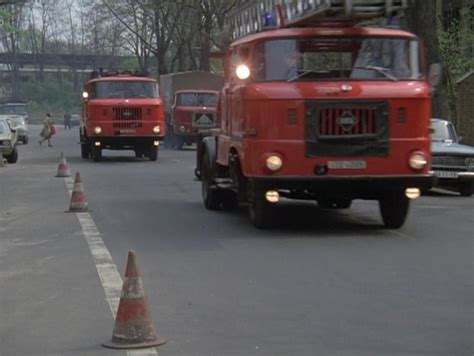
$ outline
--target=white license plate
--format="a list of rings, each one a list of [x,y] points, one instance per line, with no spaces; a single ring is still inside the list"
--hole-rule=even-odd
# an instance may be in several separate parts
[[[135,134],[136,132],[136,130],[132,129],[121,129],[120,132],[120,134],[126,135]]]
[[[446,171],[434,171],[434,175],[440,178],[458,178],[458,172]]]
[[[366,169],[367,167],[367,162],[365,161],[359,160],[356,160],[352,161],[329,161],[328,164],[328,168],[331,169]]]

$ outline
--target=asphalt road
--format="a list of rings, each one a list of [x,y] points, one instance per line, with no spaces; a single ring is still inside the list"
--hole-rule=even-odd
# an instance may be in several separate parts
[[[85,234],[76,214],[65,213],[69,205],[69,195],[64,179],[54,177],[61,152],[65,152],[71,172],[81,172],[93,220],[119,271],[123,274],[128,250],[136,251],[154,322],[159,334],[169,341],[157,349],[161,356],[240,356],[281,355],[392,356],[473,355],[473,245],[474,199],[461,197],[455,194],[433,193],[414,202],[406,225],[400,230],[383,230],[376,202],[357,201],[350,210],[338,211],[321,210],[313,203],[284,203],[278,212],[279,227],[268,231],[255,230],[248,220],[244,209],[234,212],[211,212],[205,210],[200,197],[200,183],[193,179],[194,150],[161,151],[157,162],[134,158],[133,152],[104,152],[104,161],[97,163],[80,159],[77,129],[66,132],[60,127],[51,148],[37,145],[38,127],[34,127],[30,144],[19,147],[19,163],[0,167],[0,355],[114,355],[127,353],[102,348],[99,344],[110,339],[114,321]]]

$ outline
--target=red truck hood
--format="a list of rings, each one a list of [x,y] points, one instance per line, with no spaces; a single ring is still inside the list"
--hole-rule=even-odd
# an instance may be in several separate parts
[[[427,83],[423,81],[400,81],[396,82],[374,81],[355,82],[351,81],[325,82],[316,82],[274,82],[250,84],[246,86],[246,98],[250,100],[274,99],[278,100],[319,99],[390,99],[413,98],[425,98],[431,96],[431,89]],[[353,87],[348,91],[342,90],[344,85]]]

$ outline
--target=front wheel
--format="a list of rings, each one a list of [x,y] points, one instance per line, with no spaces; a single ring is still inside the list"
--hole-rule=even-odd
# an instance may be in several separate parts
[[[90,149],[89,145],[82,143],[81,144],[81,158],[84,159],[88,159],[90,156]]]
[[[93,146],[91,149],[91,156],[93,160],[93,161],[98,162],[102,160],[102,149],[99,147]]]
[[[210,162],[210,158],[207,152],[204,155],[202,164],[201,179],[202,195],[204,204],[207,210],[217,210],[221,209],[222,205],[222,201],[221,197],[220,192],[217,187],[213,185],[214,177],[214,173],[212,169]]]
[[[384,197],[379,200],[379,207],[383,222],[385,227],[391,229],[397,229],[401,227],[404,223],[408,214],[409,208],[410,203],[408,198],[401,192],[388,195]]]
[[[273,224],[274,206],[272,203],[268,202],[265,196],[265,189],[257,184],[255,183],[251,183],[248,189],[248,207],[249,217],[254,226],[260,229],[270,228]]]
[[[18,158],[18,152],[16,147],[15,147],[10,155],[6,157],[8,163],[13,164],[17,162]]]
[[[29,141],[29,137],[27,136],[23,138],[22,143],[26,145],[26,143],[27,145]]]
[[[149,149],[148,156],[148,157],[150,160],[151,161],[157,161],[158,155],[158,147],[151,145]]]
[[[461,185],[460,185],[458,190],[461,196],[465,197],[469,197],[473,195],[473,191],[474,189],[473,184],[469,183],[465,183]]]

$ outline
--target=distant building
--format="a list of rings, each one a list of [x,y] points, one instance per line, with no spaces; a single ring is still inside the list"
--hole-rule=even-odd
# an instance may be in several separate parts
[[[474,71],[471,71],[457,82],[457,128],[460,135],[463,136],[465,144],[474,145]]]

